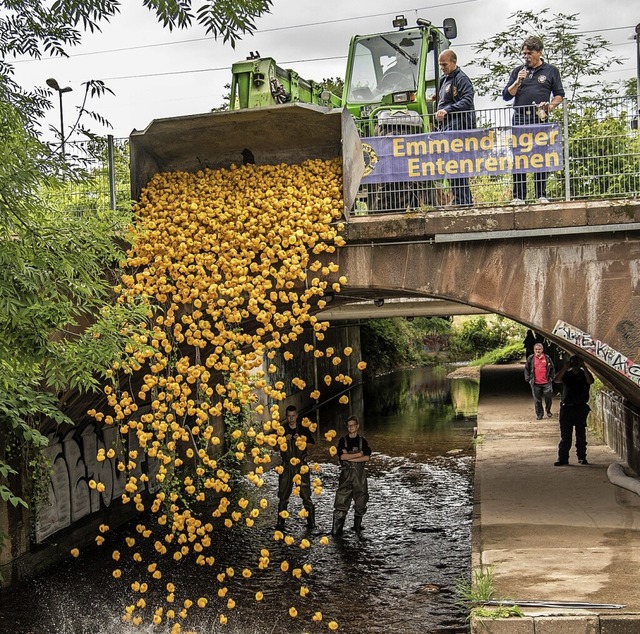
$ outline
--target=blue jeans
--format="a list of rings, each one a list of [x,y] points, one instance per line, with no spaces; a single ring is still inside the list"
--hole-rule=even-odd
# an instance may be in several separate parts
[[[469,184],[469,178],[451,178],[449,180],[454,198],[454,205],[472,205],[472,196]]]

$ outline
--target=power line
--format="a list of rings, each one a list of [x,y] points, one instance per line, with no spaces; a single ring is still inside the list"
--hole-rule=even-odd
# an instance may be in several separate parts
[[[479,0],[457,0],[459,1],[402,10],[395,12],[390,12],[330,20],[307,23],[262,29],[257,30],[254,35],[265,33],[319,26],[386,16],[412,12],[418,12],[424,10],[476,2]],[[190,39],[180,40],[173,42],[164,42],[152,44],[126,47],[72,54],[67,55],[70,58],[89,56],[123,52],[184,44],[190,44],[200,42],[211,42],[216,40],[212,37],[203,37]],[[42,60],[25,59],[13,63],[25,63]],[[57,56],[44,59],[59,59]]]
[[[455,2],[451,2],[389,12],[314,22],[257,30],[254,34],[259,34],[334,24],[412,12],[417,12],[431,9],[461,5],[477,2],[479,0],[459,0]],[[70,53],[67,58],[73,58],[97,55],[125,52],[170,46],[214,41],[214,37],[197,38],[180,40],[173,42],[164,42],[152,44],[125,47],[78,53]],[[635,28],[635,25],[588,30],[576,32],[576,35],[631,29]],[[24,60],[17,60],[12,63],[16,64],[26,63],[43,60],[28,59]],[[456,44],[456,48],[460,48],[474,45],[475,43]],[[55,57],[43,59],[60,59]]]
[[[399,11],[374,14],[292,25],[260,30],[256,33],[264,33],[273,32],[333,24],[398,14],[416,12],[438,8],[477,2],[477,0],[459,0],[455,2],[451,2],[401,10]],[[204,37],[177,41],[126,47],[74,54],[69,54],[69,58],[108,54],[161,47],[212,41],[213,37]],[[230,72],[230,66],[151,73],[110,77],[104,78],[105,81],[120,81],[181,75],[220,72]],[[286,60],[278,63],[282,65],[301,64],[316,62],[342,60],[346,59],[347,55],[333,56],[306,59]],[[636,28],[632,25],[580,31],[576,35],[633,29]],[[455,44],[456,49],[473,46],[475,42]],[[44,60],[27,59],[29,60],[15,60],[13,64],[18,64]],[[624,43],[610,44],[610,46],[624,46]],[[55,57],[45,59],[60,59]]]
[[[177,75],[183,75],[187,74],[213,72],[228,71],[232,70],[230,66],[225,66],[223,67],[219,67],[188,70],[183,70],[155,73],[151,73],[140,75],[132,75],[104,78],[103,81],[109,81],[124,80]],[[341,56],[314,58],[305,60],[294,60],[281,62],[281,66],[292,64],[297,64],[320,61],[343,60],[347,58],[346,54]]]

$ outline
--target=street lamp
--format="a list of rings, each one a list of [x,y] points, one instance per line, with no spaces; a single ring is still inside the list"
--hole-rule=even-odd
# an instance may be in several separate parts
[[[62,97],[63,93],[71,92],[73,88],[69,87],[61,88],[58,83],[56,79],[52,78],[46,79],[46,83],[49,87],[58,92],[59,96],[60,118],[60,127],[61,149],[63,160],[65,156],[65,136],[64,129],[63,106]]]

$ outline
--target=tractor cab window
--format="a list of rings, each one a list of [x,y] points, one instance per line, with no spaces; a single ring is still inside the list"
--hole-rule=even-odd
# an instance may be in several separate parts
[[[416,90],[418,85],[422,40],[420,32],[401,32],[372,36],[357,41],[354,48],[349,85],[348,103],[371,103],[380,101],[383,95],[406,90]]]

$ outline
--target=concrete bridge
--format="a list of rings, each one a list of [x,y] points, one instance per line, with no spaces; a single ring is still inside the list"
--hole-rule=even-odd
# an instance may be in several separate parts
[[[471,312],[470,308],[503,315],[535,330],[568,351],[582,355],[606,384],[636,409],[640,404],[640,201],[635,200],[576,202],[503,208],[467,209],[351,217],[345,230],[346,245],[337,254],[341,274],[347,277],[348,285],[324,314],[337,320],[350,303],[358,302],[361,317],[377,317],[381,299],[412,298],[412,302],[394,304],[395,314],[414,315],[416,298],[435,298],[441,315]],[[640,446],[636,415],[634,431],[625,430],[623,436],[632,436],[636,452]]]

